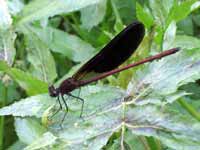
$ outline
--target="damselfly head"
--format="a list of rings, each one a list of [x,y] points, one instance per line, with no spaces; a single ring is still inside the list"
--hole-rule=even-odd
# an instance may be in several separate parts
[[[49,91],[49,95],[52,97],[57,97],[59,94],[58,89],[56,89],[52,84],[51,87],[50,85],[48,89]]]

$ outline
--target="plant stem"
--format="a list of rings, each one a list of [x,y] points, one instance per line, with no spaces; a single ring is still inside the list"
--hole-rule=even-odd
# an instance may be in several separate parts
[[[0,134],[1,132],[0,139],[0,150],[3,150],[3,145],[4,147],[3,142],[4,138],[3,140],[4,134],[4,118],[2,115],[0,118]],[[2,103],[1,107],[4,107],[6,105],[7,97],[7,91],[6,87],[3,86],[3,83],[2,85]]]
[[[119,13],[115,4],[113,0],[111,0],[111,5],[113,9],[114,15],[115,13],[116,21],[117,22],[122,26],[123,26],[123,23]]]
[[[188,111],[187,112],[191,114],[193,117],[199,121],[200,121],[200,113],[199,113],[188,103],[183,99],[179,99],[178,101],[183,108],[186,108],[184,109]]]
[[[79,23],[75,15],[73,14],[75,13],[71,13],[70,16],[72,20],[73,20],[75,25],[78,26],[79,26]]]
[[[148,143],[150,149],[155,150],[161,150],[162,148],[160,143],[158,142],[160,141],[158,141],[152,137],[146,137],[146,139]]]
[[[121,138],[120,144],[121,146],[121,150],[122,150],[126,149],[124,147],[124,141],[125,127],[125,117],[126,105],[124,102],[122,105],[123,113],[122,111],[123,115],[122,113],[123,117],[123,121],[124,120],[122,124]]]

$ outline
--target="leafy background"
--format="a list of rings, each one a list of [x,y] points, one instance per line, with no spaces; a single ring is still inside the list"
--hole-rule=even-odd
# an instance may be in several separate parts
[[[99,149],[110,150],[120,149],[125,150],[188,150],[196,150],[200,149],[200,76],[200,1],[194,0],[91,0],[0,0],[0,108],[0,148],[9,150],[62,149],[83,149],[95,150]],[[119,32],[134,20],[139,20],[145,25],[146,31],[145,37],[137,51],[124,65],[174,47],[181,47],[181,51],[171,56],[123,72],[93,84],[81,88],[80,97],[84,98],[85,102],[83,114],[83,119],[79,118],[81,103],[71,98],[67,101],[70,109],[61,129],[59,125],[64,112],[60,112],[57,116],[47,119],[59,107],[55,103],[55,99],[48,96],[48,85],[54,83],[58,86],[60,82],[74,73],[81,65],[95,54]],[[79,91],[75,90],[72,94],[76,95]]]

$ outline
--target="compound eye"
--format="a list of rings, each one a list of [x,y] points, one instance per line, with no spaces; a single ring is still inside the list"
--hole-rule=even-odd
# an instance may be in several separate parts
[[[51,85],[51,87],[50,85],[48,89],[49,91],[49,95],[52,97],[56,97],[58,95],[57,92],[57,91],[53,85]]]

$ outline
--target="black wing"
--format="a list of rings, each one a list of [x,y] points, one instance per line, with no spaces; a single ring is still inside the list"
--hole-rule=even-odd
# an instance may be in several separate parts
[[[142,23],[138,22],[133,22],[135,23],[130,24],[113,39],[98,53],[80,68],[73,76],[74,79],[80,80],[82,79],[90,73],[92,72],[97,73],[103,73],[112,70],[120,65],[132,55],[132,54],[137,48],[141,42],[144,36],[145,32],[144,26]]]

